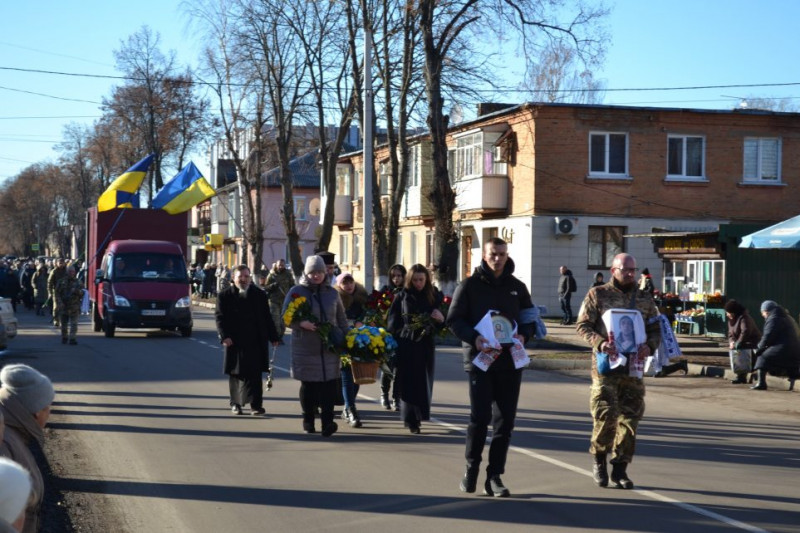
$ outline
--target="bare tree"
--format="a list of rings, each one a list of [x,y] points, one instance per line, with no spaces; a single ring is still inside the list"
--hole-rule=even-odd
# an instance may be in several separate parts
[[[461,42],[470,38],[479,38],[481,34],[493,32],[498,39],[505,39],[508,34],[518,35],[523,57],[529,60],[537,57],[548,43],[557,39],[575,49],[581,61],[590,66],[601,59],[604,49],[603,28],[598,24],[608,12],[601,6],[589,7],[579,0],[573,1],[570,12],[564,3],[533,0],[420,0],[418,4],[422,46],[425,58],[424,76],[428,109],[427,123],[431,138],[434,185],[429,195],[435,214],[435,241],[439,256],[437,276],[443,292],[451,293],[457,277],[458,235],[452,219],[457,200],[448,175],[446,137],[448,124],[444,114],[443,85],[454,49]]]
[[[591,104],[601,103],[604,97],[603,82],[594,78],[592,70],[581,64],[578,58],[578,52],[560,40],[552,42],[548,48],[543,51],[538,60],[533,62],[529,69],[529,76],[522,85],[530,92],[531,100],[551,103],[560,102]]]

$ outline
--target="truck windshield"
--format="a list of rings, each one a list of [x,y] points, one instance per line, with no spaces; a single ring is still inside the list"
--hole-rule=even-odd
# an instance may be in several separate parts
[[[188,276],[183,256],[168,254],[143,253],[137,253],[117,254],[110,266],[109,278],[114,281],[156,281],[189,283]]]

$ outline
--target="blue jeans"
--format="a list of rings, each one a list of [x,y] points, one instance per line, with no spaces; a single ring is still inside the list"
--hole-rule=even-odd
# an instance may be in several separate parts
[[[571,293],[567,293],[567,294],[559,297],[559,300],[563,314],[563,322],[567,323],[571,322],[573,318],[571,306],[570,302],[571,298]]]
[[[349,365],[341,369],[342,388],[345,405],[346,408],[355,407],[356,397],[358,393],[360,386],[354,382],[352,371],[352,367]]]

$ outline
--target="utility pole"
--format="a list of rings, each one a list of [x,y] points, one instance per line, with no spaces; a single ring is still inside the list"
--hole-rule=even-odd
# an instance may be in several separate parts
[[[373,195],[372,184],[372,178],[374,170],[374,156],[372,124],[373,104],[373,91],[371,81],[372,49],[371,28],[365,23],[364,54],[364,108],[363,119],[364,153],[363,165],[364,187],[363,209],[364,267],[364,285],[369,294],[374,288],[373,247],[373,222],[372,199]]]

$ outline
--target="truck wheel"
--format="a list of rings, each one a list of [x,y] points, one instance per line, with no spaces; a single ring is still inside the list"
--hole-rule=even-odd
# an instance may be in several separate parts
[[[92,308],[92,323],[94,332],[100,332],[102,329],[102,320],[99,314],[96,303],[93,303]]]
[[[115,332],[116,326],[112,324],[106,319],[104,319],[102,324],[105,337],[109,338],[113,338],[115,334]]]
[[[190,337],[192,333],[192,327],[180,327],[179,330],[182,337]]]

